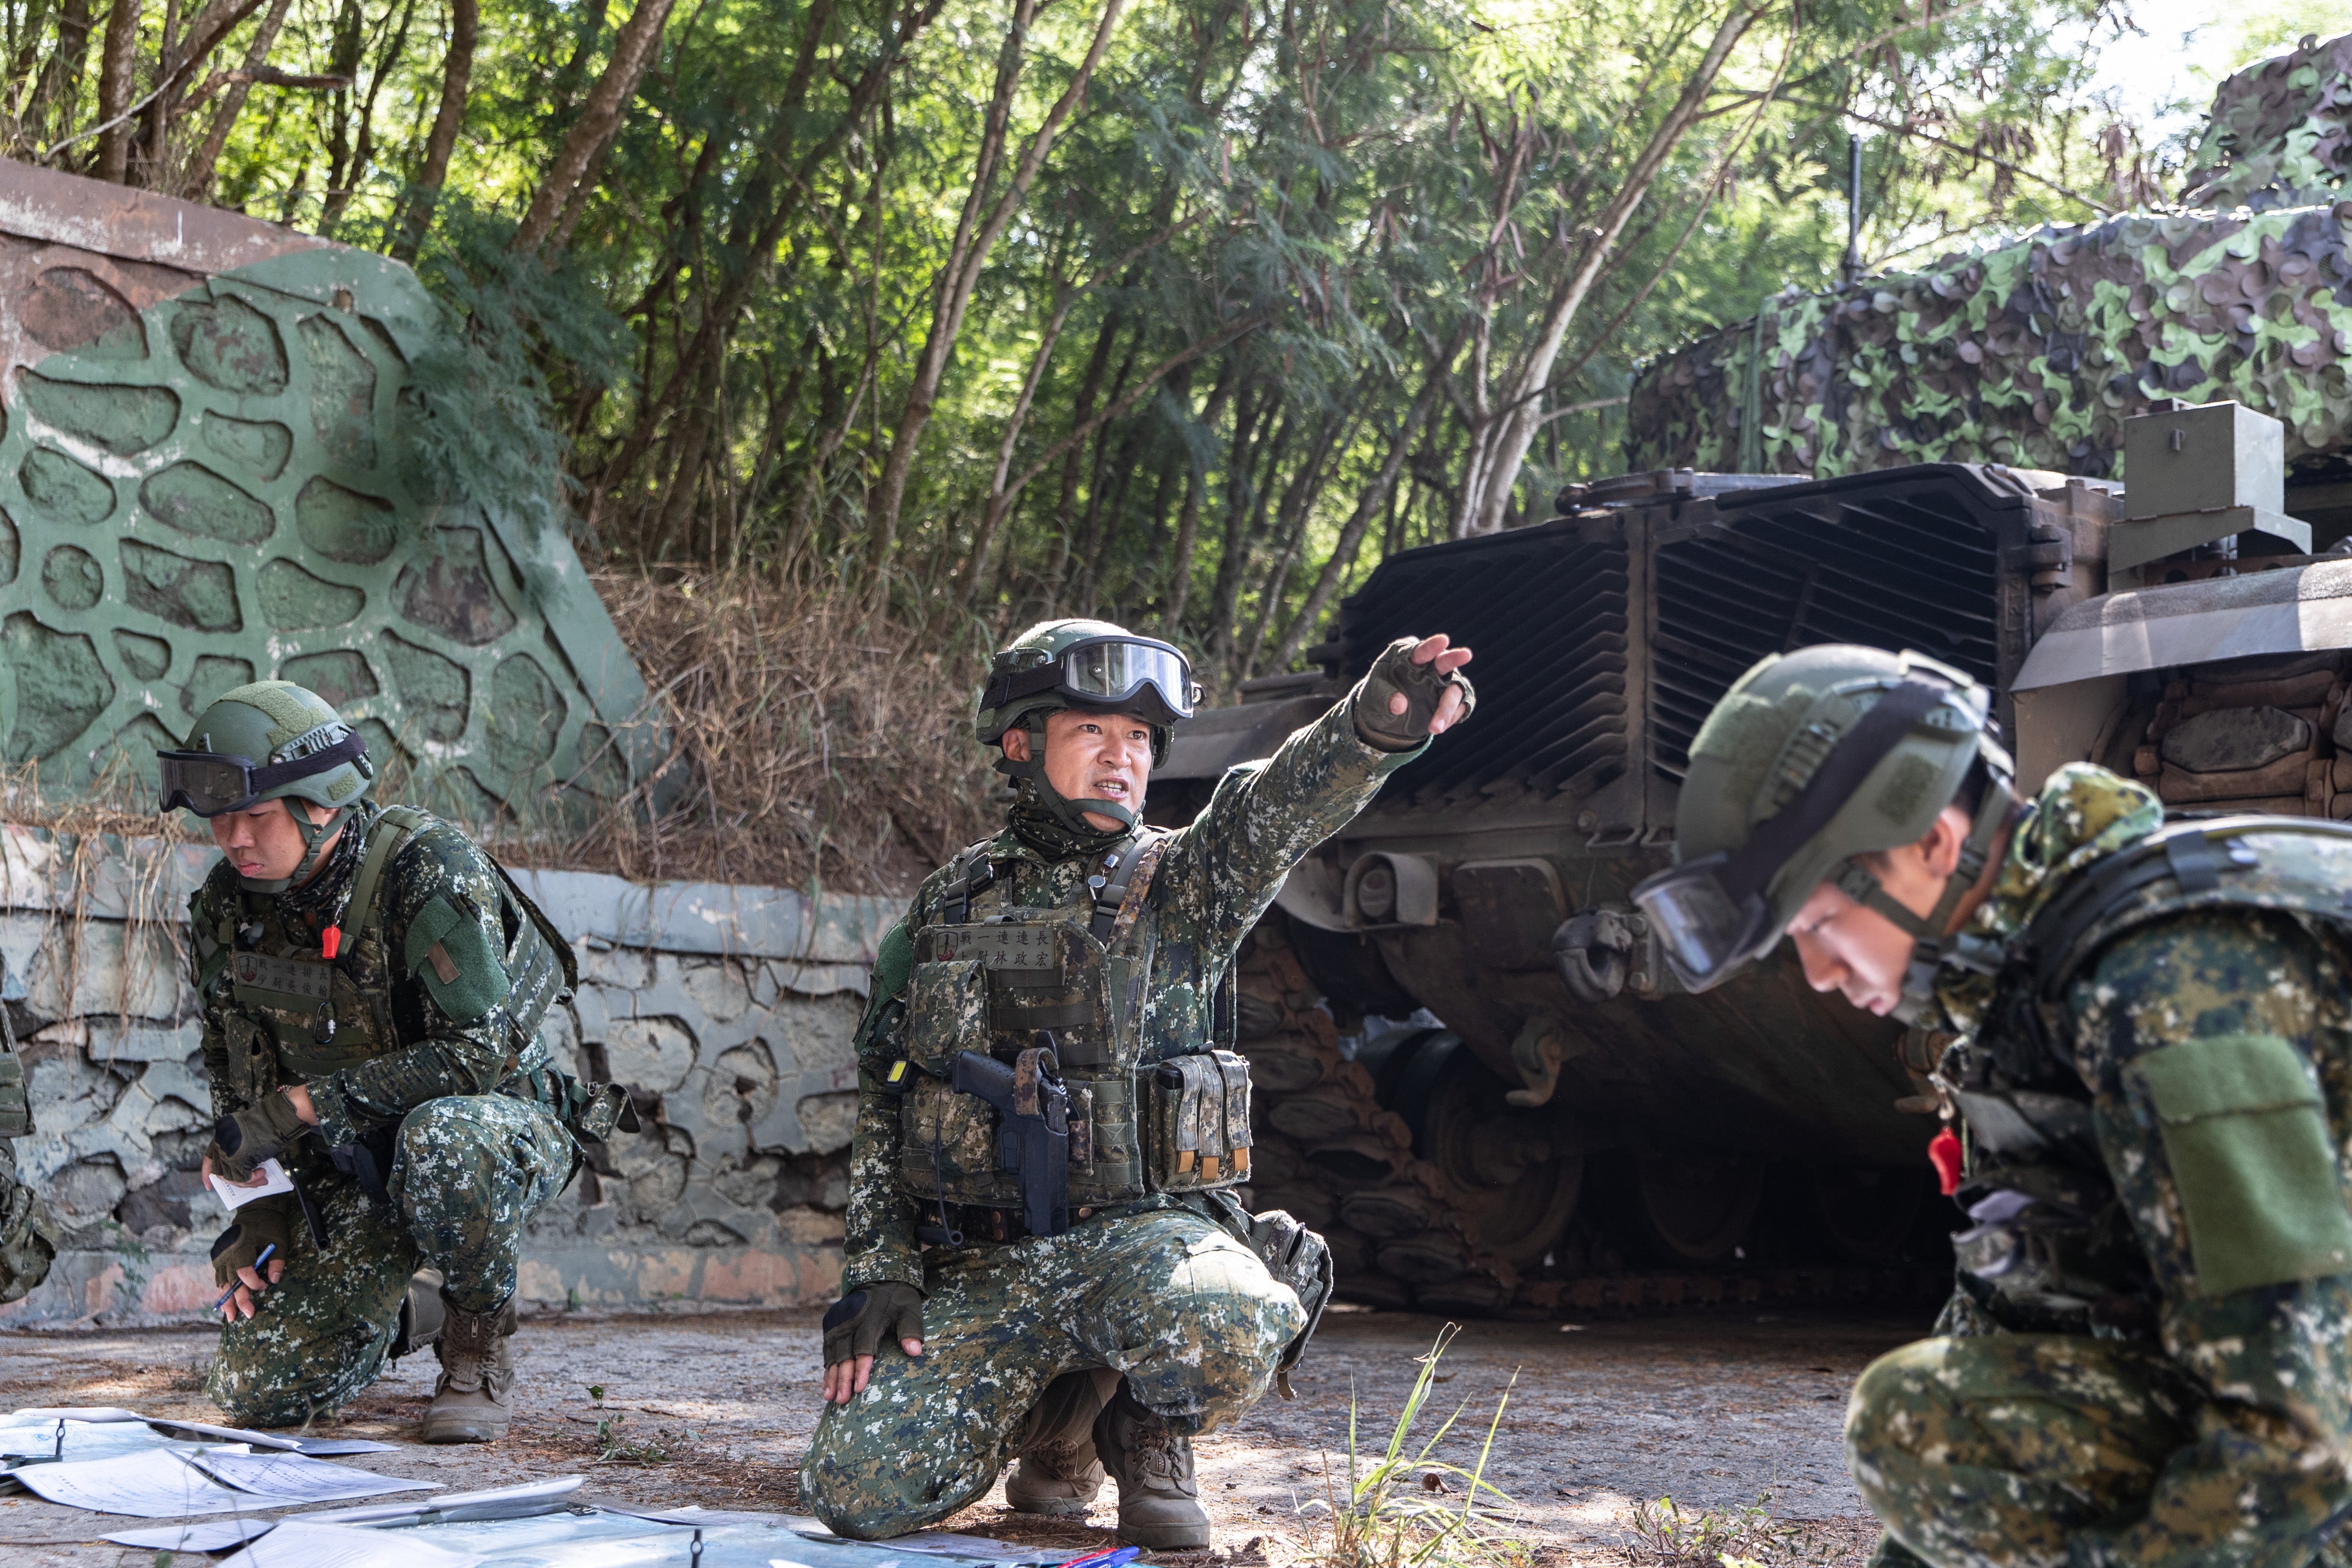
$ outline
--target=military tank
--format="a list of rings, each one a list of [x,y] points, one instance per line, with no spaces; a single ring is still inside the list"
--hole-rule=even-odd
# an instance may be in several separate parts
[[[2304,45],[2222,84],[2190,193],[2232,210],[2112,220],[1822,296],[1793,296],[1646,369],[1633,398],[1633,474],[1567,490],[1549,522],[1393,556],[1340,609],[1311,671],[1260,680],[1182,728],[1150,797],[1157,819],[1188,818],[1222,772],[1323,709],[1393,636],[1445,629],[1477,648],[1477,719],[1393,777],[1371,808],[1298,868],[1244,953],[1238,1029],[1260,1088],[1254,1199],[1297,1212],[1333,1239],[1343,1295],[1374,1304],[1538,1313],[1942,1292],[1948,1219],[1921,1153],[1934,1125],[1922,1072],[1937,1043],[1811,994],[1785,948],[1739,981],[1698,997],[1680,991],[1626,894],[1670,855],[1675,796],[1697,725],[1733,679],[1762,654],[1829,639],[1926,651],[1988,682],[2030,788],[2066,759],[2091,759],[2147,780],[2173,807],[2352,816],[2352,724],[2345,721],[2352,559],[2332,553],[2352,528],[2344,363],[2352,359],[2351,204],[2334,200],[2352,157],[2352,38]]]

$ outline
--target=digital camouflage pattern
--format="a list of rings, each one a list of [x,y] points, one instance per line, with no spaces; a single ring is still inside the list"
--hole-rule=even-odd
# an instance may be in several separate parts
[[[1978,1224],[1956,1239],[1960,1294],[1942,1326],[1951,1332],[1881,1359],[1856,1385],[1847,1446],[1858,1489],[1900,1544],[1938,1568],[2076,1563],[2305,1563],[2352,1501],[2352,1285],[2337,1257],[2352,1241],[2344,1186],[2352,1165],[2352,1038],[2340,889],[2352,885],[2352,846],[2283,832],[2254,840],[2263,860],[2225,878],[2232,904],[2146,891],[2099,923],[2040,1038],[2013,990],[1974,976],[1938,988],[1948,1020],[1965,1030],[1937,1075],[1970,1120],[1969,1172],[1959,1197]],[[2016,936],[2068,879],[2158,826],[2155,798],[2133,783],[2081,764],[2054,775],[2017,831],[1979,925]]]
[[[522,1226],[570,1179],[576,1152],[572,1139],[549,1108],[507,1094],[473,1094],[439,1097],[414,1110],[401,1124],[391,1181],[392,1207],[369,1199],[351,1179],[330,1173],[304,1177],[305,1187],[321,1208],[330,1244],[320,1250],[299,1214],[289,1216],[290,1250],[284,1280],[256,1298],[256,1315],[224,1328],[206,1392],[234,1423],[261,1427],[295,1425],[339,1406],[375,1380],[390,1350],[410,1276],[422,1266],[442,1270],[453,1302],[474,1312],[492,1311],[514,1292]]]
[[[1628,458],[1631,467],[1834,476],[1921,462],[1993,462],[2092,476],[2121,477],[2121,424],[2160,397],[2197,403],[2231,399],[2283,421],[2289,465],[2352,445],[2352,257],[2346,253],[2352,204],[2338,199],[2352,162],[2352,36],[2306,48],[2240,73],[2223,84],[2189,177],[2193,210],[2168,216],[2126,215],[2085,227],[2049,227],[2011,244],[1812,295],[1786,290],[1753,318],[1707,335],[1644,368],[1630,394]]]
[[[1234,1419],[1265,1394],[1281,1352],[1305,1323],[1299,1301],[1225,1226],[1190,1207],[1170,1207],[1077,1225],[1062,1236],[933,1253],[928,1273],[924,1354],[912,1360],[888,1344],[876,1359],[868,1388],[845,1406],[827,1406],[812,1441],[800,1485],[814,1513],[836,1532],[863,1540],[891,1537],[934,1523],[985,1495],[1008,1458],[1016,1432],[1047,1385],[1065,1372],[1105,1366],[1124,1373],[1139,1399],[1186,1435],[1207,1431]]]
[[[320,1124],[284,1162],[326,1212],[330,1245],[319,1250],[298,1218],[286,1279],[259,1298],[257,1316],[226,1329],[210,1390],[236,1419],[261,1424],[303,1419],[361,1389],[379,1373],[408,1276],[423,1264],[442,1270],[451,1301],[467,1311],[492,1312],[512,1292],[522,1226],[573,1174],[579,1151],[553,1109],[533,1099],[532,1079],[548,1066],[547,1047],[534,1030],[525,1037],[506,1006],[501,885],[492,863],[460,831],[427,816],[383,867],[367,928],[349,904],[367,834],[383,830],[381,811],[353,821],[312,881],[278,897],[245,893],[224,862],[191,898],[204,1054],[216,1117],[243,1109],[286,1083],[307,1084]],[[386,1152],[391,1210],[367,1199],[324,1150],[372,1138]],[[322,930],[331,924],[346,935],[333,965],[320,962]]]
[[[1121,950],[1148,956],[1142,975],[1110,966],[1116,991],[1138,996],[1140,1062],[1148,1065],[1209,1047],[1214,994],[1243,936],[1262,915],[1292,866],[1368,803],[1385,776],[1421,753],[1375,750],[1358,737],[1351,697],[1288,738],[1270,760],[1232,769],[1194,822],[1168,838],[1143,908]],[[880,984],[858,1032],[859,1113],[854,1142],[842,1290],[887,1279],[923,1288],[924,1266],[914,1239],[917,1207],[898,1188],[905,1158],[901,1100],[885,1087],[884,1077],[902,1047],[889,1027],[892,986]],[[1088,856],[1049,857],[1009,830],[990,845],[996,873],[994,913],[1017,918],[1085,925],[1092,911]],[[884,938],[883,967],[909,951],[912,935],[939,920],[949,881],[944,870],[926,879],[902,925]],[[1137,1200],[1144,1208],[1174,1201],[1162,1196]]]
[[[62,1237],[47,1205],[20,1177],[11,1141],[0,1137],[0,1303],[19,1300],[43,1282]]]
[[[920,929],[940,921],[951,867],[926,880],[902,925],[885,938],[868,1010],[858,1032],[859,1114],[853,1146],[843,1291],[889,1280],[925,1290],[926,1353],[914,1363],[886,1345],[865,1395],[823,1414],[803,1473],[803,1496],[835,1530],[877,1538],[922,1528],[987,1490],[1036,1396],[1061,1373],[1089,1366],[1124,1370],[1138,1398],[1182,1434],[1204,1431],[1240,1414],[1265,1393],[1284,1351],[1307,1323],[1299,1297],[1245,1243],[1251,1222],[1227,1193],[1158,1192],[1099,1207],[1062,1236],[920,1251],[914,1234],[919,1204],[904,1192],[903,1102],[884,1087],[892,1061],[928,1048],[902,1038],[918,1020],[893,1002]],[[1297,862],[1368,803],[1384,777],[1422,752],[1377,750],[1359,736],[1353,695],[1289,737],[1269,760],[1232,769],[1193,823],[1169,837],[1137,920],[1106,965],[1143,1065],[1202,1051],[1213,1042],[1215,996],[1240,944]],[[996,873],[990,912],[1014,919],[1086,925],[1092,913],[1091,854],[1049,855],[1010,830],[990,844]],[[974,1020],[924,1014],[933,1027],[960,1031]]]

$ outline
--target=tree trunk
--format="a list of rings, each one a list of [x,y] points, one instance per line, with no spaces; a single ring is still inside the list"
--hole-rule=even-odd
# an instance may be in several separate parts
[[[135,81],[136,51],[141,0],[114,0],[102,43],[98,88],[98,123],[120,120],[100,135],[95,177],[115,183],[125,183],[130,150],[136,130],[123,116],[131,105]]]
[[[921,434],[928,423],[971,299],[993,246],[1022,205],[1068,118],[1082,103],[1125,6],[1125,0],[1106,0],[1088,53],[1029,141],[1001,195],[991,198],[1024,62],[1026,35],[1039,0],[1014,0],[1013,17],[1000,60],[995,93],[986,115],[973,178],[948,258],[938,281],[933,315],[872,504],[867,568],[877,599],[887,591],[887,567],[895,547],[899,511]]]
[[[74,104],[82,75],[87,67],[90,27],[89,0],[66,0],[58,16],[56,50],[43,67],[36,99],[40,111],[33,118],[36,130],[29,140],[35,142],[61,141],[70,132]]]
[[[181,179],[180,193],[189,200],[204,200],[214,181],[219,157],[229,134],[247,102],[253,74],[261,68],[283,26],[291,0],[272,0],[248,47],[243,63],[242,78],[228,84],[200,145]]]
[[[467,108],[478,26],[478,0],[451,0],[451,32],[445,61],[440,99],[401,234],[391,252],[396,259],[413,263],[418,254],[443,185]]]
[[[1553,290],[1534,343],[1502,388],[1494,414],[1474,436],[1475,492],[1464,507],[1469,532],[1490,532],[1501,528],[1519,469],[1541,417],[1539,401],[1568,328],[1612,258],[1615,243],[1696,116],[1735,46],[1765,11],[1758,0],[1734,0],[1696,68],[1612,194],[1578,263]]]
[[[612,56],[538,188],[509,245],[518,253],[534,251],[545,241],[575,187],[592,179],[602,151],[618,128],[646,69],[657,54],[661,37],[676,0],[640,0],[616,37]]]
[[[1169,576],[1168,597],[1162,617],[1162,630],[1171,642],[1181,638],[1183,613],[1189,594],[1201,508],[1206,480],[1204,469],[1187,444],[1185,454],[1187,483]],[[1228,354],[1197,423],[1213,428],[1226,401],[1241,380],[1240,354]]]
[[[1348,570],[1351,568],[1369,524],[1393,493],[1395,482],[1434,404],[1446,374],[1446,364],[1433,364],[1371,483],[1360,493],[1328,559],[1325,563],[1298,613],[1270,662],[1275,670],[1288,669]],[[1458,352],[1460,341],[1458,335],[1453,351]]]

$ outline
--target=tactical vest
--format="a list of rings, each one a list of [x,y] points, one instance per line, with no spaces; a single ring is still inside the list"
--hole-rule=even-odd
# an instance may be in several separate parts
[[[2113,941],[2158,919],[2210,907],[2282,911],[2319,930],[2352,934],[2352,824],[2308,818],[2243,817],[2172,823],[2074,875],[2009,946],[1981,1033],[1948,1050],[1937,1078],[1971,1134],[1974,1161],[1958,1197],[1976,1224],[1953,1238],[1960,1288],[2011,1331],[2153,1334],[2157,1292],[2139,1239],[2109,1175],[2094,1131],[2092,1094],[2074,1068],[2066,988]],[[2226,1124],[2231,1115],[2325,1114],[2318,1088],[2296,1063],[2275,1063],[2255,1097],[2233,1107],[2230,1083],[2155,1108],[2179,1177],[2182,1158],[2171,1137]],[[2304,1173],[2324,1229],[2330,1198],[2342,1207],[2332,1154]],[[2352,1257],[2335,1268],[2323,1254],[2277,1279],[2352,1271]],[[2255,1135],[2274,1145],[2279,1131],[2268,1124]],[[2337,1227],[2352,1241],[2352,1224],[2338,1217]],[[2322,1000],[2344,1013],[2343,998]]]
[[[901,1104],[900,1187],[939,1218],[919,1230],[926,1240],[957,1242],[961,1228],[948,1205],[1000,1218],[986,1238],[1055,1232],[1067,1218],[1041,1222],[1040,1184],[1066,1192],[1067,1212],[1160,1194],[1221,1189],[1248,1179],[1251,1144],[1248,1061],[1231,1047],[1231,963],[1219,976],[1210,1038],[1156,1062],[1144,1062],[1144,993],[1158,949],[1159,925],[1146,897],[1169,833],[1146,828],[1104,854],[1075,902],[1050,911],[1013,910],[989,859],[990,841],[971,846],[951,862],[943,899],[913,934],[913,960],[886,1084]]]
[[[314,946],[297,951],[267,951],[240,935],[241,896],[231,900],[215,927],[194,930],[198,996],[215,1011],[226,1038],[226,1088],[231,1104],[250,1104],[286,1082],[309,1082],[404,1048],[393,1019],[393,982],[408,967],[388,950],[378,900],[383,876],[398,852],[434,821],[416,809],[393,805],[366,821],[367,841],[336,925],[341,936],[331,959]],[[569,945],[493,858],[501,887],[500,928],[508,936],[502,961],[509,988],[504,1001],[509,1052],[499,1089],[547,1100],[560,1088],[548,1081],[547,1052],[538,1030],[551,1007],[576,983],[576,963]],[[472,916],[444,898],[445,920]],[[434,918],[435,904],[418,917]]]

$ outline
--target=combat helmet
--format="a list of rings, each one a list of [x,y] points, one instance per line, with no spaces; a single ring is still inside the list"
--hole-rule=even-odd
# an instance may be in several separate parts
[[[1192,715],[1202,695],[1184,653],[1168,643],[1138,635],[1114,623],[1092,619],[1062,619],[1033,625],[996,654],[977,704],[974,737],[983,746],[999,746],[1006,731],[1020,727],[1032,732],[1030,758],[1022,763],[1000,757],[994,767],[1028,787],[1058,821],[1074,831],[1091,832],[1081,819],[1088,811],[1113,818],[1131,829],[1136,820],[1130,808],[1109,800],[1068,801],[1053,789],[1044,775],[1044,720],[1048,714],[1071,708],[1136,715],[1151,728],[1153,767],[1164,763],[1174,723]]]
[[[239,685],[213,701],[195,720],[183,750],[159,752],[162,810],[183,809],[207,819],[273,800],[303,800],[329,808],[333,814],[322,824],[288,810],[305,839],[306,853],[292,875],[283,881],[243,881],[251,892],[278,894],[307,878],[324,842],[367,794],[375,778],[362,738],[323,697],[294,683],[272,680]]]
[[[1763,659],[1730,687],[1696,736],[1677,809],[1675,867],[1645,880],[1632,895],[1651,919],[1677,977],[1693,991],[1712,988],[1770,948],[1816,887],[1827,882],[1908,932],[1916,945],[1897,1015],[1907,1021],[1928,997],[1937,967],[1948,961],[1985,962],[1969,938],[1944,934],[1961,898],[1980,876],[2000,831],[2014,816],[2013,766],[1993,734],[1990,692],[1961,672],[1921,654],[1830,643]],[[1890,897],[1859,857],[1919,841],[1981,760],[1990,779],[1956,869],[1935,909],[1923,917]]]

